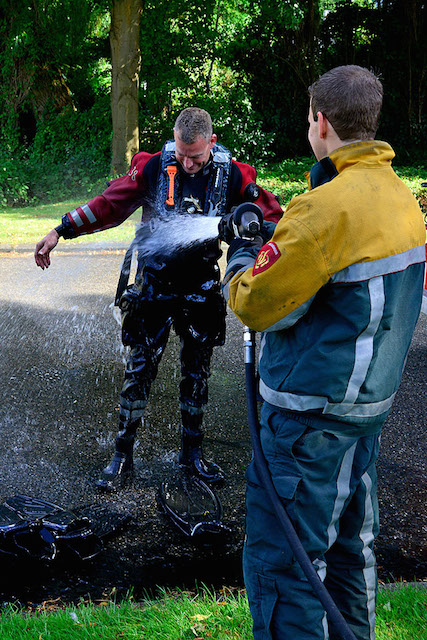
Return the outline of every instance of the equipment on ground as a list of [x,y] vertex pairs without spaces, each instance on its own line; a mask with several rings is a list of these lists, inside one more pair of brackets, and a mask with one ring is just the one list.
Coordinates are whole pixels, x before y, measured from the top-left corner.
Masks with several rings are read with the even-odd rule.
[[206,545],[223,544],[231,535],[231,529],[222,522],[222,506],[218,497],[211,487],[197,477],[184,473],[180,473],[170,480],[163,482],[160,487],[159,498],[162,508],[179,530],[196,544]]
[[248,419],[254,458],[259,479],[264,487],[272,503],[279,521],[292,552],[316,595],[322,604],[337,635],[342,640],[356,640],[355,635],[348,625],[314,568],[300,540],[281,500],[275,489],[262,448],[260,438],[260,427],[257,408],[257,392],[255,362],[255,332],[248,327],[244,327],[245,373]]
[[131,518],[126,515],[121,515],[95,505],[89,505],[72,510],[68,510],[48,501],[23,495],[16,495],[5,500],[0,506],[0,553],[17,558],[30,558],[43,561],[54,561],[59,554],[68,554],[80,560],[88,560],[97,556],[104,548],[103,539],[116,531]]

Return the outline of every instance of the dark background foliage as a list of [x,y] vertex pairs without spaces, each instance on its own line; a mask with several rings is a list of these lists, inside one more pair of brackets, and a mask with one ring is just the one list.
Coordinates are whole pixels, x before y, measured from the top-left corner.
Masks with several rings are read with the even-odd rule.
[[[423,0],[309,0],[298,2],[287,0],[143,0],[141,24],[141,62],[139,102],[140,149],[155,152],[170,135],[176,114],[185,106],[196,105],[209,109],[220,139],[240,159],[261,165],[310,153],[306,140],[307,88],[323,71],[341,64],[359,64],[373,69],[383,79],[385,102],[378,136],[392,143],[404,164],[421,158],[427,135],[425,102],[426,82],[426,14]],[[12,0],[0,0],[0,203],[9,204],[27,203],[83,194],[108,177],[111,155],[110,71],[109,26],[111,3],[124,0],[28,0],[23,4]]]

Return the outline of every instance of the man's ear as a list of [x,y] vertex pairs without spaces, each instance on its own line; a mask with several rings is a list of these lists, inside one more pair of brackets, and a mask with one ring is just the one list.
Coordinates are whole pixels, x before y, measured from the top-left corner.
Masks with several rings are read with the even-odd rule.
[[212,134],[211,136],[210,143],[210,148],[213,148],[217,141],[217,136],[216,134]]
[[317,115],[318,125],[318,130],[319,136],[321,139],[325,139],[328,131],[328,126],[329,128],[330,124],[328,120],[324,115],[323,113],[319,111],[316,115]]

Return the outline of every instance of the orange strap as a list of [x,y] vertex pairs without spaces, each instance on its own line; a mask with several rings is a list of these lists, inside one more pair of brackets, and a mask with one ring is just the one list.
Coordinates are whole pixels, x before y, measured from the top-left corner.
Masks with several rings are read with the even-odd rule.
[[174,205],[174,184],[175,176],[177,172],[177,168],[174,164],[166,167],[166,171],[169,178],[168,189],[168,197],[166,201],[167,205],[172,206]]

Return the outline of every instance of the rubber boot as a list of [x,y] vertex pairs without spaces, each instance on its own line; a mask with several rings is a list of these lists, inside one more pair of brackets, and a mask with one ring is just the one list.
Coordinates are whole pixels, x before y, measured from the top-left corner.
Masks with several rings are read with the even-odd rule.
[[195,475],[208,484],[220,484],[224,482],[225,477],[224,473],[219,466],[212,462],[206,461],[203,456],[202,445],[204,434],[201,429],[202,414],[192,415],[187,412],[182,411],[182,416],[185,420],[186,424],[182,425],[181,438],[182,446],[179,455],[179,464],[190,473]]
[[115,451],[112,459],[110,463],[101,473],[100,477],[96,480],[95,485],[99,488],[107,491],[111,491],[122,486],[125,481],[133,473],[133,450],[137,428],[141,425],[139,419],[125,426],[118,434],[115,441]]

